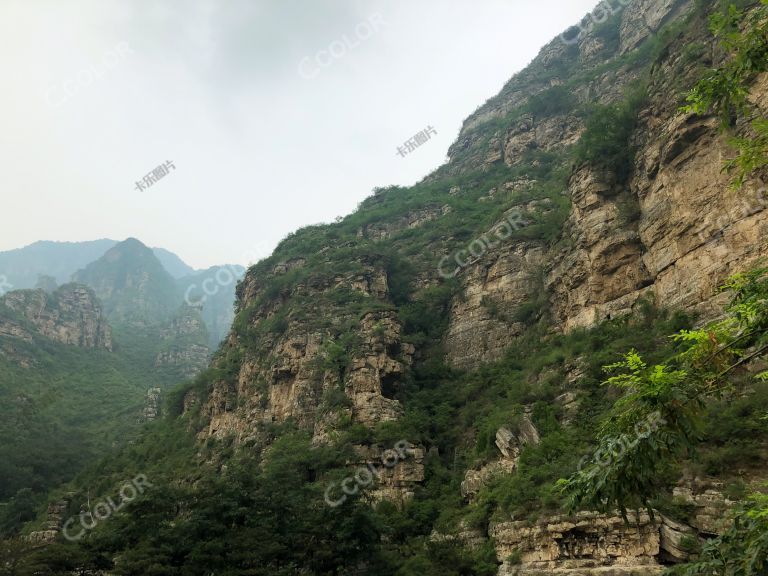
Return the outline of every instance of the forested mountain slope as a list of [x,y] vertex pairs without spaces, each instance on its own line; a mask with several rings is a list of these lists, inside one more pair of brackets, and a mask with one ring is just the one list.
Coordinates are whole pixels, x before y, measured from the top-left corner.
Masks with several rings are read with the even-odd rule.
[[766,367],[768,275],[759,265],[768,252],[766,115],[768,110],[768,3],[672,0],[611,2],[543,49],[537,59],[467,120],[446,164],[412,188],[381,188],[339,223],[307,227],[288,237],[238,285],[235,326],[206,371],[169,397],[169,416],[121,454],[86,472],[71,486],[68,515],[83,511],[89,493],[109,494],[138,473],[152,480],[153,489],[74,543],[61,541],[30,552],[24,540],[7,544],[26,570],[84,568],[118,574],[367,574],[632,575],[661,574],[668,566],[692,574],[765,574],[768,530],[765,498],[755,494],[764,485],[768,442]]

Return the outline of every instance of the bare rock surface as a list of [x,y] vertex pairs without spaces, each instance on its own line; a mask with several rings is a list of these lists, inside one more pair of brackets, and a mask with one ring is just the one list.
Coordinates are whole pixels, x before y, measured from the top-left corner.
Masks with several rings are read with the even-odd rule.
[[31,341],[33,332],[58,343],[88,348],[112,349],[112,340],[111,329],[102,311],[102,306],[91,289],[85,286],[76,284],[66,284],[48,295],[43,289],[31,290],[20,290],[8,293],[0,299],[1,303],[18,315],[19,319],[0,317],[0,334]]

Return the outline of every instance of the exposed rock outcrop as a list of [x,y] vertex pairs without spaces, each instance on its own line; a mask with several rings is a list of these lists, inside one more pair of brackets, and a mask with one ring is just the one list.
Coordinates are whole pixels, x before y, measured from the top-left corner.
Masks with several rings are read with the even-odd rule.
[[515,432],[506,427],[498,428],[495,439],[495,444],[501,454],[500,458],[477,469],[468,470],[461,484],[461,493],[464,498],[471,500],[496,476],[500,474],[510,474],[516,471],[521,452],[526,445],[537,445],[540,441],[539,432],[531,421],[528,414],[523,414],[515,428]]
[[147,395],[142,415],[142,421],[148,422],[154,420],[159,416],[160,412],[161,388],[151,388],[147,391]]
[[361,459],[354,465],[370,471],[375,479],[373,489],[369,491],[368,495],[372,502],[387,501],[401,506],[413,498],[416,488],[424,481],[425,475],[424,463],[425,453],[422,447],[404,441],[397,449],[387,448],[381,445],[359,446],[357,451]]
[[162,346],[155,359],[155,367],[169,366],[178,370],[180,379],[185,379],[193,377],[204,369],[208,365],[210,352],[206,344],[208,340],[206,329],[198,310],[192,307],[183,306],[172,320],[161,329]]
[[[367,313],[360,318],[347,310],[329,303],[326,309],[317,308],[300,318],[288,314],[281,329],[264,335],[249,352],[239,368],[236,382],[217,382],[203,410],[210,422],[204,434],[219,437],[234,435],[239,441],[255,438],[261,425],[266,422],[284,422],[291,418],[300,426],[313,432],[316,443],[330,439],[341,415],[348,414],[357,422],[372,427],[381,422],[395,419],[403,412],[398,397],[401,383],[414,355],[414,346],[402,341],[402,327],[395,313],[386,311]],[[373,263],[363,263],[363,271],[346,275],[309,281],[291,287],[291,297],[318,301],[340,291],[368,299],[385,301],[388,295],[387,274]],[[272,325],[283,304],[283,299],[267,300],[251,313],[251,330]],[[262,285],[250,274],[240,288],[246,299],[241,303],[259,302]],[[271,273],[280,276],[302,268],[304,262],[299,260],[276,265]],[[342,323],[353,331],[342,344],[337,342],[334,335]],[[238,337],[233,334],[227,344],[232,347],[240,346]],[[331,323],[325,321],[326,316],[334,319]]]
[[[766,174],[756,174],[741,191],[730,188],[730,175],[722,171],[723,161],[734,153],[714,118],[703,118],[679,111],[669,96],[683,77],[694,77],[696,64],[680,56],[687,38],[672,46],[652,76],[649,100],[640,114],[634,167],[627,181],[622,183],[613,172],[587,165],[576,166],[566,188],[572,204],[558,242],[549,248],[518,239],[491,249],[458,273],[465,292],[453,302],[446,344],[447,360],[456,367],[473,368],[501,357],[523,328],[514,313],[532,294],[541,295],[535,279],[541,274],[549,312],[559,330],[568,331],[627,314],[645,298],[663,307],[696,312],[701,320],[711,319],[720,310],[724,297],[717,289],[727,277],[751,266],[768,252],[768,194],[765,187]],[[448,168],[461,171],[482,165],[488,159],[476,147],[487,146],[490,154],[499,144],[474,138],[483,123],[524,102],[523,94],[536,94],[536,82],[522,73],[466,122]],[[691,1],[644,0],[631,3],[621,15],[621,52],[633,48],[668,21],[691,9]],[[569,122],[551,131],[534,129],[538,120],[525,116],[505,134],[507,152],[498,157],[512,166],[524,149],[548,150],[570,140],[580,131]],[[614,102],[637,75],[618,68],[595,79],[589,93],[573,92],[580,100],[595,94]],[[764,74],[755,82],[749,99],[768,116],[768,75]],[[551,55],[565,49],[554,44],[541,51],[537,66],[546,68]]]
[[30,533],[27,537],[28,541],[34,543],[53,543],[58,537],[64,523],[64,519],[70,503],[69,498],[71,495],[66,498],[50,503],[47,509],[45,520],[41,529]]
[[74,284],[66,284],[49,295],[43,290],[21,290],[8,293],[0,301],[12,313],[0,316],[0,334],[29,341],[36,334],[59,343],[87,348],[99,348],[111,350],[112,346],[111,330],[102,312],[102,308],[93,291],[85,286]]
[[665,516],[661,516],[660,521],[660,559],[668,563],[680,563],[688,561],[691,557],[691,543],[699,543],[699,534],[689,526],[672,520]]
[[[200,438],[233,438],[236,445],[269,441],[263,429],[289,421],[311,434],[315,444],[332,442],[352,422],[374,431],[379,424],[396,421],[403,413],[402,394],[412,363],[424,350],[408,343],[400,303],[418,292],[394,298],[389,266],[400,257],[416,269],[422,255],[397,241],[419,236],[428,258],[455,253],[456,244],[468,241],[455,271],[447,273],[437,265],[412,271],[411,288],[445,287],[454,276],[460,289],[450,291],[438,311],[448,327],[428,345],[442,344],[449,365],[468,370],[499,359],[532,324],[552,333],[566,332],[625,315],[648,300],[664,307],[696,312],[706,321],[719,307],[718,287],[727,276],[750,266],[768,252],[768,197],[759,173],[740,194],[729,188],[729,176],[720,169],[731,150],[715,119],[693,116],[678,109],[676,82],[694,81],[699,62],[684,57],[686,45],[704,39],[704,28],[675,35],[646,63],[622,57],[656,34],[665,23],[694,8],[693,0],[637,0],[616,10],[618,29],[599,32],[590,28],[574,43],[558,39],[544,48],[531,67],[519,74],[465,122],[448,164],[426,180],[430,185],[445,177],[445,190],[433,197],[420,189],[422,205],[377,192],[349,222],[340,221],[338,228],[312,227],[285,241],[282,252],[250,270],[238,289],[238,321],[224,345],[208,397],[191,390],[184,400],[184,410],[201,414]],[[719,491],[680,487],[676,492],[696,509],[690,526],[659,515],[659,524],[643,513],[624,521],[620,515],[585,512],[574,517],[552,516],[529,522],[514,519],[490,525],[503,576],[544,574],[624,576],[662,573],[662,563],[687,560],[689,540],[723,531],[716,521],[731,504]],[[593,103],[616,105],[647,71],[648,99],[639,106],[633,124],[627,174],[593,161],[572,163],[566,151],[587,129],[584,108]],[[515,474],[523,447],[539,443],[539,434],[526,413],[519,426],[497,429],[498,458],[466,472],[460,490],[469,502],[498,474]],[[478,230],[469,226],[447,234],[437,227],[460,215],[447,204],[467,197],[488,210],[478,219],[477,228],[514,209],[536,230],[479,246],[465,236]],[[577,422],[583,396],[571,389],[586,372],[580,362],[564,363],[550,374],[532,375],[528,384],[552,384],[545,378],[560,379],[552,395],[564,427]],[[371,498],[405,502],[424,478],[423,448],[413,447],[413,458],[387,470]],[[485,535],[461,525],[453,534],[434,534],[432,538],[477,543]],[[751,98],[768,115],[768,81],[764,75],[756,82]],[[361,466],[380,457],[381,446],[359,446]],[[417,327],[414,343],[432,339]],[[563,195],[551,189],[567,182]],[[552,102],[533,99],[548,92]],[[571,64],[580,73],[569,77]]]
[[724,487],[722,482],[709,479],[695,479],[683,482],[673,490],[673,497],[692,506],[692,512],[689,519],[690,526],[696,529],[699,533],[710,536],[720,534],[730,526],[729,512],[738,503],[729,499],[723,493]]
[[503,561],[499,576],[540,576],[552,574],[560,574],[574,576],[633,576],[661,574],[664,568],[657,563],[656,557],[660,550],[660,539],[658,527],[653,524],[648,514],[632,515],[627,524],[619,515],[607,516],[585,512],[573,517],[550,517],[531,524],[525,521],[501,522],[490,525],[489,535],[495,540],[498,559]]

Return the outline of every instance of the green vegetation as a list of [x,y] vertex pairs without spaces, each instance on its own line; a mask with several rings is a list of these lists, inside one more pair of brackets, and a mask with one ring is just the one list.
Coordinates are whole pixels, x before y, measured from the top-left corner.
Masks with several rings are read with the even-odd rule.
[[[35,327],[17,312],[0,302],[0,319],[20,327],[32,336],[30,341],[8,335],[0,336],[0,491],[0,538],[15,534],[23,525],[36,517],[45,503],[49,491],[69,481],[81,470],[139,435],[148,390],[152,388],[168,389],[183,378],[184,366],[156,364],[157,354],[206,343],[205,330],[175,333],[165,325],[136,326],[131,324],[119,324],[113,327],[112,351],[59,344],[37,334]],[[63,320],[78,322],[79,311],[58,308],[54,296],[47,295],[51,308]],[[175,323],[199,322],[198,312],[185,308],[171,320]]]
[[[41,339],[31,344],[13,341],[14,357],[0,356],[0,448],[0,503],[0,534],[13,534],[23,523],[34,517],[48,490],[69,480],[90,463],[137,436],[140,430],[139,422],[148,389],[154,387],[166,388],[178,381],[178,375],[171,369],[161,370],[154,367],[155,346],[145,340],[129,340],[118,333],[116,337],[116,351],[90,350],[57,344]],[[20,364],[18,358],[23,358],[29,365]]]
[[[120,555],[115,574],[203,574],[214,565],[221,573],[288,574],[297,566],[311,566],[315,574],[336,574],[364,559],[372,573],[398,575],[432,574],[491,575],[497,570],[491,545],[474,552],[428,538],[434,527],[451,531],[460,519],[482,528],[491,518],[532,517],[564,505],[554,481],[576,468],[579,456],[589,451],[591,435],[614,400],[600,387],[601,367],[618,359],[623,348],[634,347],[653,360],[665,357],[675,344],[662,335],[689,325],[685,316],[670,316],[646,305],[638,316],[610,321],[590,330],[565,336],[533,331],[503,360],[472,373],[458,373],[433,360],[418,364],[404,392],[405,416],[398,422],[380,426],[368,440],[391,445],[403,438],[440,450],[427,458],[425,484],[402,510],[385,503],[371,509],[363,491],[337,508],[328,507],[322,499],[327,486],[349,474],[345,465],[358,438],[351,434],[334,446],[312,447],[307,437],[287,424],[279,428],[265,427],[260,434],[276,439],[263,466],[257,466],[258,448],[234,450],[228,440],[210,441],[200,448],[187,430],[193,415],[156,422],[136,442],[80,476],[76,485],[82,487],[71,507],[74,514],[85,501],[87,487],[92,497],[114,494],[122,481],[143,472],[157,487],[91,532],[78,544],[63,544],[29,553],[19,574],[31,573],[39,565],[93,566]],[[516,475],[501,477],[481,492],[477,502],[468,508],[458,493],[464,470],[494,456],[493,437],[498,426],[514,426],[525,405],[533,407],[531,416],[542,437],[541,444],[524,449]],[[560,424],[561,411],[554,399],[560,392],[563,373],[576,362],[585,362],[579,388],[585,409],[567,433]],[[331,346],[324,359],[334,366],[344,366],[344,352]],[[437,293],[424,304],[439,310],[443,298]],[[179,510],[191,511],[179,518]]]
[[[609,370],[623,370],[619,374],[608,379],[605,384],[625,391],[599,429],[600,450],[609,455],[621,437],[635,437],[651,418],[655,421],[651,432],[625,447],[623,456],[607,460],[597,459],[560,484],[562,491],[569,495],[571,509],[625,510],[645,507],[652,511],[652,500],[664,492],[675,475],[669,475],[680,461],[693,456],[697,445],[705,439],[704,419],[709,402],[749,393],[755,385],[743,371],[743,367],[768,351],[768,269],[757,269],[747,273],[736,275],[723,287],[734,295],[725,318],[698,330],[682,330],[673,337],[680,349],[666,362],[651,365],[645,362],[637,351],[627,353],[624,361],[608,366]],[[759,511],[742,511],[734,530],[742,537],[750,537],[749,544],[728,548],[733,536],[723,536],[708,553],[727,548],[730,555],[716,558],[727,567],[750,564],[750,572],[691,572],[687,573],[760,574],[768,552],[768,532],[760,532],[766,525],[752,522]],[[742,429],[745,406],[742,402],[742,412],[730,415],[717,413],[711,425],[710,435],[716,448],[718,432],[738,426],[731,448],[739,448],[739,439],[760,440],[763,448],[768,431],[765,420]],[[736,458],[740,464],[760,467],[761,451],[759,447],[750,453],[738,452]],[[758,385],[760,405],[765,406],[765,388]],[[758,460],[741,460],[744,455]],[[758,375],[758,382],[765,379],[763,374]]]
[[111,321],[142,324],[147,323],[155,323],[169,318],[183,301],[183,296],[176,283],[151,250],[135,239],[128,239],[111,248],[105,255],[74,275],[74,281],[92,287],[103,304],[105,313]]
[[647,87],[643,85],[631,89],[625,100],[618,104],[595,107],[587,119],[586,129],[576,148],[576,159],[580,162],[586,162],[612,171],[615,175],[618,183],[624,183],[630,175],[633,167],[634,153],[630,138],[636,128],[639,112],[647,101]]
[[[118,442],[112,454],[79,474],[75,481],[54,493],[73,492],[68,514],[76,515],[89,501],[114,494],[128,478],[145,473],[154,487],[76,542],[37,548],[15,538],[2,544],[15,575],[56,574],[103,569],[118,576],[351,574],[361,572],[391,576],[492,576],[499,569],[492,542],[467,550],[452,536],[460,526],[486,532],[491,521],[534,520],[544,515],[585,508],[607,511],[654,508],[683,522],[693,514],[692,505],[673,499],[671,489],[684,471],[721,478],[732,498],[747,498],[731,530],[700,548],[693,537],[681,545],[699,558],[679,574],[762,574],[766,552],[766,500],[733,473],[737,468],[756,474],[768,466],[768,374],[753,379],[746,367],[768,347],[768,272],[762,269],[735,276],[725,287],[733,297],[725,318],[695,330],[695,319],[640,300],[633,314],[564,335],[551,330],[543,274],[531,299],[509,314],[488,297],[481,302],[493,319],[525,324],[525,332],[500,360],[468,372],[447,367],[442,347],[452,305],[464,298],[459,279],[439,281],[435,272],[441,256],[457,252],[488,231],[512,209],[526,204],[526,223],[508,239],[547,247],[559,240],[570,206],[562,191],[574,160],[603,168],[623,183],[633,170],[633,136],[653,78],[652,66],[706,10],[702,2],[689,18],[671,23],[637,50],[592,68],[575,65],[577,55],[570,52],[549,68],[528,73],[533,95],[506,115],[478,125],[469,135],[481,144],[527,119],[566,114],[585,119],[586,129],[577,146],[554,151],[529,149],[512,169],[499,163],[449,174],[447,167],[414,186],[377,189],[353,214],[332,225],[307,226],[286,238],[271,257],[254,266],[237,293],[252,296],[235,317],[232,344],[224,344],[206,372],[168,393],[166,417],[136,434],[132,386],[149,387],[145,374],[122,379],[149,359],[153,344],[118,326],[116,356],[100,360],[111,376],[92,369],[76,352],[52,350],[50,362],[28,370],[12,365],[9,372],[36,396],[30,430],[44,447],[22,435],[8,453],[30,455],[6,464],[11,479],[0,515],[1,533],[14,536],[22,524],[40,516],[41,491],[82,470],[83,462]],[[247,360],[268,371],[280,361],[271,356],[275,343],[288,333],[320,335],[320,353],[311,368],[333,380],[316,395],[321,416],[337,416],[333,445],[318,444],[295,422],[262,422],[254,410],[247,439],[215,433],[199,439],[210,418],[203,405],[215,385],[225,404],[238,407],[241,366]],[[346,375],[364,344],[358,325],[375,312],[373,336],[385,335],[384,313],[402,324],[404,343],[416,345],[417,355],[395,386],[404,411],[402,418],[369,429],[353,421],[344,388]],[[375,500],[367,488],[330,507],[326,492],[352,473],[359,443],[391,446],[403,438],[425,448],[425,478],[405,504]],[[501,426],[517,432],[526,418],[536,426],[541,442],[523,447],[515,473],[495,475],[469,502],[460,495],[465,472],[497,461],[496,435]],[[56,406],[48,379],[58,369],[72,375],[94,420],[63,452],[58,445],[70,406],[55,415],[34,410]],[[622,71],[643,79],[615,105],[579,106],[573,87],[604,74]],[[595,28],[607,51],[618,47],[618,16]],[[620,218],[626,225],[637,221],[638,204],[618,195]],[[251,385],[265,404],[269,383],[262,376]],[[594,456],[615,449],[622,438],[624,454],[605,462]],[[7,435],[24,408],[10,404]],[[680,60],[687,65],[702,49],[692,44]],[[368,294],[385,279],[388,298]],[[579,408],[572,413],[562,396],[571,394]],[[523,561],[517,550],[507,560],[511,566]],[[184,411],[190,392],[199,401]],[[735,44],[750,32],[732,32]],[[156,385],[167,384],[166,375],[158,373]],[[50,461],[51,470],[31,465]]]
[[564,491],[572,495],[571,507],[606,510],[618,507],[624,512],[629,508],[650,507],[651,500],[661,491],[665,467],[678,459],[691,456],[695,446],[703,437],[702,419],[708,401],[721,399],[736,392],[737,386],[732,376],[742,366],[768,351],[768,268],[734,276],[724,287],[733,293],[733,299],[727,310],[728,316],[699,330],[683,330],[672,337],[681,349],[666,362],[648,365],[637,351],[627,353],[624,360],[606,368],[623,372],[608,379],[605,384],[627,391],[615,405],[610,416],[601,427],[599,437],[601,449],[609,454],[616,439],[624,435],[637,436],[637,430],[654,414],[660,415],[656,422],[661,424],[659,430],[640,440],[625,457],[609,462],[594,462],[562,484]]
[[695,546],[692,551],[699,552],[699,559],[691,564],[670,570],[670,576],[698,576],[721,575],[758,576],[765,574],[768,567],[768,496],[758,493],[750,496],[744,504],[736,511],[733,525],[723,535],[708,542],[701,551]]
[[689,93],[685,110],[699,114],[714,113],[718,115],[724,129],[733,127],[739,115],[751,120],[752,135],[732,137],[731,142],[739,152],[735,159],[726,161],[726,169],[735,172],[734,185],[741,186],[750,175],[768,165],[768,122],[748,99],[749,90],[757,75],[768,70],[768,0],[760,0],[760,7],[747,11],[731,3],[721,12],[715,13],[711,19],[711,30],[729,56],[721,66],[709,71]]

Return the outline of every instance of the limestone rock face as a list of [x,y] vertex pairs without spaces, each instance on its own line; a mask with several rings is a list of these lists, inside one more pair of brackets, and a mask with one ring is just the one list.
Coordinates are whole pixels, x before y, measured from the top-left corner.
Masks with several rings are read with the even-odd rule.
[[[520,307],[533,297],[537,289],[537,269],[543,262],[545,251],[540,244],[531,242],[519,243],[512,242],[503,250],[491,250],[475,259],[460,276],[466,288],[462,298],[458,298],[452,303],[449,327],[445,339],[447,357],[451,364],[460,368],[472,368],[484,363],[498,360],[509,345],[511,337],[520,335],[526,327],[515,316]],[[455,265],[455,261],[444,267],[449,268]]]
[[676,563],[680,563],[688,561],[691,555],[685,544],[686,538],[690,539],[695,542],[699,539],[697,532],[690,527],[672,520],[662,515],[660,529],[660,546],[662,551],[661,558],[669,562]]
[[672,18],[681,14],[690,9],[691,3],[684,0],[638,0],[631,2],[620,0],[612,4],[626,5],[626,15],[622,20],[620,31],[620,53],[624,54],[633,49],[655,32],[666,22]]
[[527,414],[523,414],[514,432],[506,427],[502,427],[496,432],[495,444],[501,455],[499,459],[484,465],[477,469],[468,470],[461,484],[461,495],[468,500],[472,500],[493,477],[499,474],[511,474],[516,470],[522,449],[527,445],[537,445],[540,441],[539,433]]
[[683,481],[674,492],[674,496],[693,505],[693,513],[689,524],[675,521],[656,511],[654,522],[645,510],[639,514],[628,513],[628,523],[617,513],[612,515],[593,512],[581,512],[574,516],[545,516],[535,522],[519,521],[491,522],[487,535],[494,539],[497,557],[502,564],[499,576],[536,576],[550,574],[577,576],[619,575],[624,576],[662,574],[664,566],[689,561],[692,544],[724,532],[727,528],[728,512],[736,503],[723,496],[721,483],[706,478]]
[[700,313],[703,319],[712,318],[724,299],[716,291],[727,277],[750,266],[768,251],[768,199],[763,182],[753,180],[740,192],[729,188],[729,175],[721,173],[723,158],[729,151],[713,120],[701,120],[678,114],[658,127],[658,138],[650,137],[638,155],[639,169],[631,182],[627,202],[638,202],[638,221],[630,224],[620,222],[618,202],[610,197],[609,186],[601,185],[589,167],[576,173],[569,186],[574,202],[568,229],[578,245],[573,249],[561,251],[560,264],[553,266],[547,278],[553,308],[564,330],[587,325],[628,312],[640,297],[647,296],[665,307],[686,309]]
[[611,175],[598,173],[593,168],[585,167],[573,174],[569,187],[573,201],[571,214],[566,224],[565,233],[571,240],[571,245],[552,255],[552,264],[546,282],[553,306],[553,314],[565,330],[591,325],[603,319],[629,312],[635,301],[653,281],[642,259],[643,249],[637,227],[623,220],[620,213],[619,199],[614,193]]
[[150,388],[147,392],[144,409],[143,408],[142,419],[144,421],[153,421],[160,415],[161,389],[159,388]]
[[[587,165],[574,166],[566,189],[572,207],[556,242],[549,246],[513,240],[485,252],[456,272],[464,290],[451,307],[449,329],[445,339],[446,361],[457,368],[472,368],[500,358],[524,328],[514,313],[533,296],[544,294],[557,330],[568,331],[627,314],[643,299],[664,307],[696,313],[702,322],[714,318],[727,296],[717,290],[726,278],[755,264],[768,250],[768,194],[765,183],[768,174],[758,173],[740,190],[731,189],[730,175],[722,171],[723,161],[734,153],[714,118],[702,118],[681,112],[669,96],[680,76],[695,74],[692,65],[681,57],[686,41],[673,44],[653,75],[648,103],[642,111],[635,135],[635,163],[626,182],[607,170]],[[536,92],[536,83],[523,72],[465,123],[448,168],[458,173],[485,165],[488,154],[473,148],[487,144],[489,154],[502,150],[496,160],[513,164],[525,150],[551,150],[577,136],[580,129],[570,121],[523,116],[504,133],[505,145],[475,139],[474,131],[490,118],[498,118]],[[666,22],[690,9],[693,3],[682,0],[636,0],[622,10],[621,50],[630,50]],[[634,78],[633,73],[619,70],[597,76],[589,87],[573,91],[580,100],[616,101]],[[768,73],[757,78],[748,97],[768,117]],[[546,69],[548,60],[563,49],[553,44],[543,50],[535,64]],[[539,123],[558,129],[537,130]],[[543,286],[536,283],[543,272]]]
[[[537,171],[506,170],[526,164],[538,169],[579,138],[585,128],[583,115],[567,111],[590,103],[616,104],[641,74],[641,67],[613,60],[647,41],[667,22],[693,7],[693,0],[619,0],[619,38],[602,38],[590,28],[574,43],[557,39],[544,48],[534,62],[466,120],[446,165],[426,179],[452,198],[465,194],[500,214],[514,208],[527,223],[557,225],[480,246],[470,239],[458,258],[441,269],[436,263],[466,233],[424,235],[434,250],[435,268],[415,271],[414,286],[437,286],[441,277],[454,277],[461,289],[447,306],[447,328],[442,341],[448,365],[469,370],[500,359],[531,324],[544,317],[552,318],[552,332],[566,332],[629,313],[648,299],[663,307],[697,312],[706,321],[718,307],[717,288],[727,276],[749,267],[768,252],[768,196],[760,174],[742,192],[734,192],[720,167],[731,152],[714,119],[695,117],[679,111],[674,82],[692,79],[700,62],[685,62],[686,43],[706,38],[672,37],[650,73],[648,100],[642,105],[631,140],[634,158],[626,176],[596,165],[572,164],[564,157],[555,168],[569,175],[561,196],[549,189],[537,189]],[[184,399],[184,410],[201,414],[200,439],[233,437],[236,446],[268,442],[270,424],[292,422],[312,435],[314,444],[331,443],[350,422],[372,429],[402,416],[401,393],[415,357],[424,352],[407,343],[390,286],[389,267],[378,258],[360,253],[383,244],[413,262],[422,262],[407,246],[414,229],[443,224],[460,215],[447,209],[441,201],[409,204],[401,213],[376,212],[367,220],[364,213],[350,231],[310,229],[294,246],[287,242],[285,261],[268,260],[250,271],[238,288],[238,319],[221,352],[220,374],[205,398],[190,392]],[[643,513],[626,523],[618,514],[583,513],[574,517],[552,516],[530,523],[517,519],[491,524],[488,535],[495,540],[502,576],[544,574],[624,576],[662,573],[661,563],[685,559],[685,537],[723,531],[716,521],[729,504],[717,487],[680,486],[676,494],[694,505],[696,513],[691,527],[666,518],[656,525]],[[538,432],[526,414],[518,426],[501,427],[496,433],[497,458],[466,472],[460,491],[471,502],[494,475],[515,473],[522,448],[540,441]],[[412,456],[385,470],[370,497],[404,503],[424,479],[423,448],[412,446]],[[576,362],[549,376],[563,381],[555,401],[561,408],[565,427],[576,420],[582,398],[569,388],[585,371]],[[525,105],[546,92],[575,101],[572,106],[556,101],[547,112]],[[768,74],[756,81],[751,98],[768,116]],[[459,525],[455,533],[433,537],[476,543],[486,535]],[[385,447],[360,445],[357,466],[377,461]],[[585,80],[574,87],[563,62],[577,65]],[[386,197],[377,193],[364,204],[366,209],[383,207]],[[317,254],[299,256],[302,246],[317,247]],[[330,255],[342,252],[351,259],[341,264]],[[567,95],[550,89],[568,85]]]
[[496,436],[495,443],[505,459],[518,460],[523,447],[527,445],[537,445],[540,441],[540,437],[538,431],[527,415],[524,415],[519,423],[517,432],[513,432],[504,426],[498,430]]
[[[361,459],[355,463],[357,470],[363,469],[370,471],[375,480],[368,495],[372,502],[387,501],[402,506],[414,496],[416,487],[424,481],[425,475],[424,465],[425,453],[424,449],[407,441],[402,441],[401,448],[386,448],[382,445],[360,446],[356,449]],[[361,473],[357,477],[364,478],[365,474]]]
[[722,482],[705,479],[694,479],[682,483],[673,490],[673,496],[694,506],[690,523],[699,533],[710,536],[720,534],[729,528],[730,524],[728,513],[737,503],[727,498],[723,493],[724,486]]
[[[497,96],[493,97],[465,120],[459,137],[449,150],[450,163],[444,168],[450,175],[463,174],[501,162],[513,167],[523,159],[526,152],[555,150],[575,141],[583,130],[583,122],[576,117],[558,113],[536,116],[532,114],[522,115],[510,126],[500,129],[489,139],[483,132],[483,125],[491,121],[500,121],[534,95],[561,84],[568,72],[562,66],[563,62],[577,62],[588,67],[597,67],[608,59],[624,54],[647,40],[668,21],[684,13],[693,6],[693,0],[611,0],[608,4],[613,12],[620,13],[619,44],[614,52],[608,51],[604,39],[599,36],[599,24],[607,16],[606,11],[598,9],[584,20],[574,35],[564,34],[543,47],[530,66],[513,77]],[[637,78],[637,72],[620,68],[597,73],[594,79],[576,87],[574,94],[582,103],[598,101],[604,103],[616,101],[622,94],[628,83]]]
[[500,576],[529,576],[549,574],[560,574],[576,576],[609,575],[648,575],[661,574],[664,568],[655,561],[660,549],[659,531],[646,513],[630,517],[627,525],[619,515],[607,516],[585,512],[573,517],[549,517],[532,524],[522,521],[492,523],[488,535],[495,539],[498,558],[504,562],[499,572]]
[[51,502],[47,508],[46,517],[42,530],[32,532],[27,536],[27,540],[32,543],[49,544],[53,542],[58,538],[65,520],[65,516],[69,506],[69,499],[65,498],[55,502]]
[[209,356],[209,350],[206,345],[192,344],[183,348],[177,348],[172,350],[159,352],[155,360],[155,366],[172,366],[180,369],[182,378],[188,378],[193,377],[199,373],[208,364]]
[[101,305],[92,290],[83,285],[67,284],[57,289],[54,293],[49,295],[43,290],[21,290],[8,293],[0,300],[17,318],[0,316],[0,334],[11,336],[30,341],[34,333],[59,343],[87,348],[112,349],[112,341],[111,330],[103,314]]
[[208,338],[206,329],[199,311],[192,307],[183,306],[173,319],[161,328],[161,349],[157,354],[155,360],[155,366],[160,367],[167,366],[175,368],[178,372],[180,380],[191,378],[199,373],[208,365],[210,351],[207,345]]
[[[383,314],[367,314],[360,323],[361,333],[364,338],[360,353],[353,358],[345,383],[345,391],[352,400],[352,413],[356,420],[371,427],[380,422],[395,420],[401,415],[402,407],[396,398],[406,367],[411,363],[413,348],[400,342],[401,327],[395,315]],[[399,351],[403,352],[404,362],[394,358]]]
[[483,488],[496,476],[502,474],[511,474],[517,469],[517,460],[501,459],[487,464],[477,469],[471,469],[467,471],[461,484],[461,493],[464,498],[469,501],[473,501]]
[[[346,309],[329,304],[326,308],[313,309],[307,316],[286,318],[285,329],[278,333],[271,333],[259,340],[242,361],[235,381],[216,383],[202,410],[209,422],[204,434],[219,437],[233,435],[238,441],[259,440],[260,428],[265,423],[295,420],[300,427],[312,431],[315,443],[331,440],[340,419],[345,415],[368,427],[398,418],[403,411],[398,396],[403,379],[413,357],[415,347],[402,341],[402,327],[395,313],[385,310],[367,313],[361,317]],[[363,271],[294,285],[289,293],[268,301],[252,312],[251,326],[257,327],[271,319],[290,298],[319,299],[339,290],[346,290],[372,300],[385,300],[388,295],[387,273],[375,264],[363,263]],[[249,275],[241,286],[243,302],[257,302],[263,287],[256,277]],[[354,344],[339,344],[334,335],[341,323],[352,328]],[[279,263],[271,272],[279,276],[301,268],[304,262]],[[234,333],[227,344],[233,347],[241,346]]]
[[448,533],[442,533],[435,530],[430,534],[430,540],[437,542],[455,542],[470,549],[475,550],[482,546],[487,540],[486,535],[480,530],[467,525],[466,521],[461,521],[455,531]]

